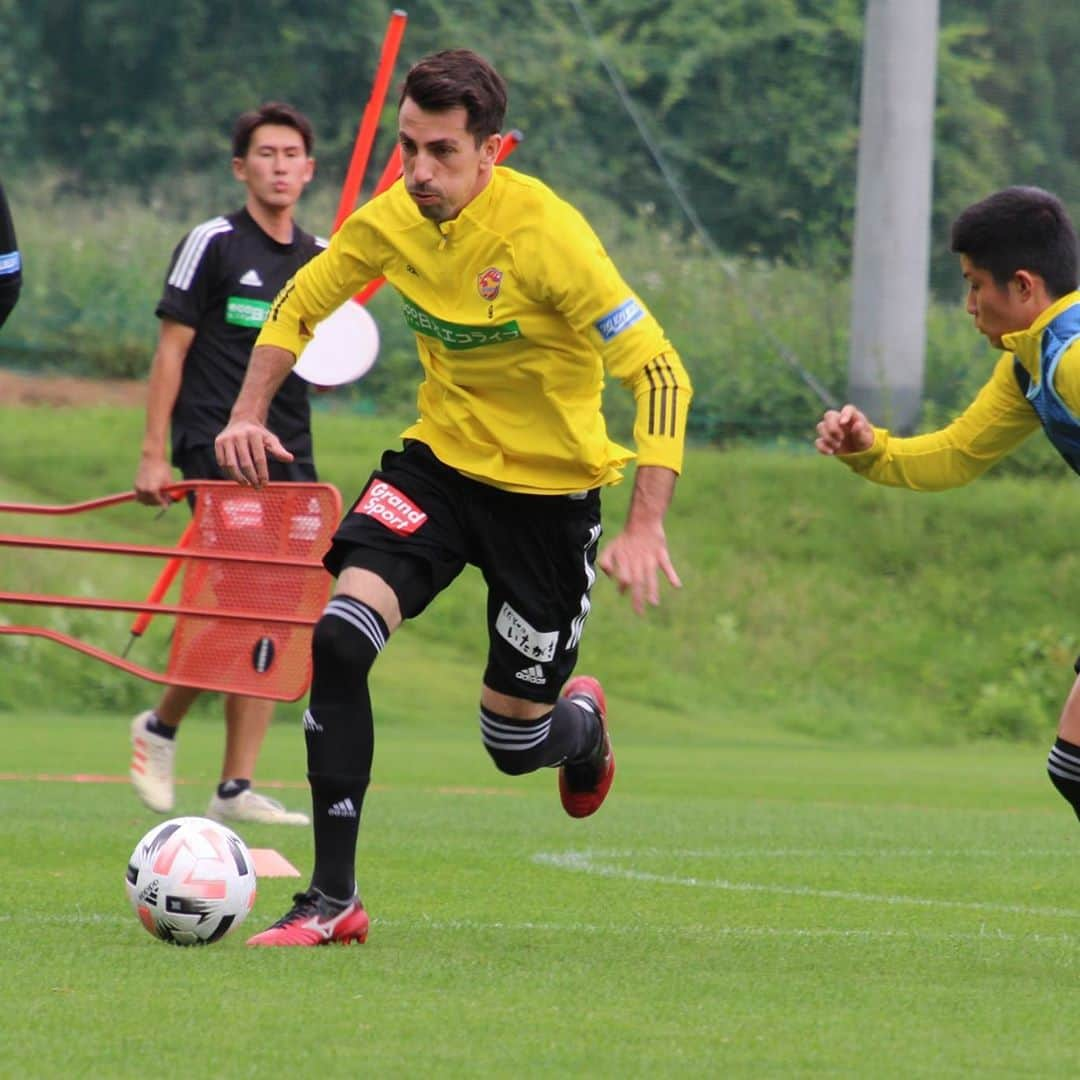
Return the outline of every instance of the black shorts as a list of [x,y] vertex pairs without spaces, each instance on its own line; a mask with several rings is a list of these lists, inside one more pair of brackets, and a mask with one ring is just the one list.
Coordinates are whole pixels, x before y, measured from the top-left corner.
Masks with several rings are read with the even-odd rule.
[[470,564],[480,569],[488,588],[487,607],[489,653],[483,682],[498,693],[551,704],[575,666],[595,575],[594,565],[601,529],[599,490],[567,496],[511,493],[470,479],[439,461],[424,443],[409,441],[402,451],[388,451],[337,531],[323,563],[335,577],[347,566],[373,571],[394,590],[405,618],[415,617]]
[[[218,465],[213,444],[187,447],[173,457],[173,464],[179,469],[185,479],[229,480]],[[313,460],[296,458],[291,462],[283,462],[268,456],[267,462],[270,482],[318,482]]]

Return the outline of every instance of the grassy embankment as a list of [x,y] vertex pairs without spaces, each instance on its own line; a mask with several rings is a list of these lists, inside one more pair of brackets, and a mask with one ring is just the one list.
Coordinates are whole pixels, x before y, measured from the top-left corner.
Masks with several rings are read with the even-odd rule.
[[[1068,687],[1077,508],[1072,484],[1004,477],[946,497],[877,490],[808,453],[692,450],[670,522],[670,543],[686,587],[641,621],[601,578],[581,660],[607,682],[620,766],[613,795],[596,817],[577,823],[560,812],[550,772],[512,779],[496,773],[479,745],[474,711],[484,652],[481,584],[471,571],[384,651],[373,678],[378,718],[376,764],[361,833],[358,879],[374,925],[363,948],[251,952],[242,941],[283,913],[300,880],[264,878],[249,922],[212,949],[177,950],[150,940],[123,897],[123,866],[137,839],[157,821],[126,789],[127,719],[155,689],[53,644],[0,636],[0,727],[6,752],[0,780],[0,930],[8,976],[0,992],[7,1066],[22,1074],[143,1076],[148,1060],[162,1077],[189,1076],[193,1053],[206,1073],[367,1072],[388,1076],[869,1076],[1070,1075],[1068,1000],[1076,982],[1075,821],[1042,774],[1043,745],[934,745],[997,729],[1049,741],[1053,703]],[[64,503],[129,486],[141,420],[134,410],[0,409],[0,498]],[[154,571],[131,560],[32,555],[3,549],[0,589],[144,595]],[[351,495],[397,425],[323,411],[315,428],[324,477]],[[220,718],[209,707],[186,724],[178,749],[177,814],[203,813],[220,763]],[[174,540],[184,517],[132,507],[89,520],[2,517],[1,527],[150,541]],[[260,777],[294,806],[306,800],[297,706],[283,706],[260,759]],[[120,648],[127,619],[2,606],[3,618],[43,617]],[[274,846],[308,875],[311,831],[252,826],[241,833],[251,846]],[[609,526],[618,526],[626,488],[607,498]],[[135,647],[143,663],[163,646],[159,636]],[[146,1015],[166,987],[167,1005],[155,1021]]]
[[[1080,511],[1072,481],[993,476],[951,495],[922,495],[876,488],[810,453],[692,449],[669,519],[670,546],[686,587],[665,593],[662,606],[638,620],[603,576],[596,586],[580,664],[605,678],[633,724],[678,732],[690,741],[769,731],[871,741],[944,742],[983,735],[1046,738],[1070,681],[1075,631],[1071,599],[1078,573],[1075,539]],[[0,497],[33,502],[69,502],[130,487],[141,427],[138,410],[91,409],[0,409]],[[485,652],[482,583],[471,569],[414,625],[407,626],[381,660],[375,678],[398,683],[401,696],[383,694],[390,717],[452,704],[471,711]],[[6,637],[0,641],[0,708],[18,710],[45,692],[53,706],[128,710],[146,698],[145,684],[52,644]],[[0,589],[143,597],[157,572],[156,563],[99,556],[45,555],[7,548],[0,566]],[[382,447],[393,444],[399,424],[334,412],[332,403],[316,415],[317,454],[324,479],[337,485],[346,501],[355,494]],[[134,506],[70,519],[3,516],[3,528],[172,544],[182,528],[184,512],[180,506],[158,521],[152,511]],[[119,649],[128,638],[125,617],[7,605],[3,617],[75,628],[105,648]],[[605,502],[609,538],[622,518],[629,484],[610,491]],[[166,626],[160,624],[134,651],[141,663],[160,655]]]

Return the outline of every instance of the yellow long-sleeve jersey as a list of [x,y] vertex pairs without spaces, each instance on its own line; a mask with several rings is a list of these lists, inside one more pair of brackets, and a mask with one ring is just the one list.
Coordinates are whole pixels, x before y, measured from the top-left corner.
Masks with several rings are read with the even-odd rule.
[[331,240],[329,248],[302,268],[275,301],[257,344],[279,346],[299,356],[317,323],[380,274],[402,295],[404,318],[414,332],[424,376],[418,392],[419,419],[402,434],[425,442],[440,460],[472,477],[511,491],[566,494],[617,482],[633,453],[609,439],[601,410],[604,370],[623,382],[637,400],[634,434],[638,463],[681,470],[686,419],[693,389],[685,368],[660,326],[624,281],[583,216],[537,180],[499,166],[484,189],[453,220],[437,224],[423,217],[400,182],[353,213]]
[[[856,472],[877,483],[933,492],[961,486],[976,478],[1042,426],[1039,418],[1017,383],[1014,360],[1019,361],[1033,380],[1041,378],[1041,342],[1043,329],[1062,311],[1080,302],[1080,292],[1071,292],[1043,311],[1028,329],[1003,336],[1006,352],[1000,357],[987,381],[964,413],[938,432],[906,438],[893,436],[884,428],[874,428],[874,444],[865,451],[838,457]],[[1068,347],[1061,357],[1052,383],[1059,397],[1074,415],[1080,415],[1080,340]]]

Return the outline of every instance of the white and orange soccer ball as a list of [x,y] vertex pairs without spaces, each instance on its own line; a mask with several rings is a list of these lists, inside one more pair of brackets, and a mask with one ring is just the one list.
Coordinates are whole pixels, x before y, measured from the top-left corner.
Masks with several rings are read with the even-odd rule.
[[251,855],[243,841],[230,829],[210,819],[192,816],[172,819],[154,827],[137,844],[129,861],[126,877],[127,892],[135,912],[150,934],[178,946],[214,943],[245,919],[256,898],[256,875]]

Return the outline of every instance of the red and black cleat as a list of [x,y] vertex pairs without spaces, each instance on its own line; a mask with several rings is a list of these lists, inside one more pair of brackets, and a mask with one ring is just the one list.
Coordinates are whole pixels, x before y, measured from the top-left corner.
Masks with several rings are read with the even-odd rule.
[[247,940],[249,946],[311,946],[339,943],[365,942],[369,927],[369,918],[358,897],[344,904],[326,897],[319,890],[313,889],[307,892],[294,894],[294,908],[269,928]]
[[611,787],[615,773],[615,759],[606,721],[606,701],[603,690],[598,680],[588,675],[580,675],[571,679],[564,688],[561,697],[575,699],[594,711],[600,723],[600,739],[594,751],[583,761],[563,764],[559,771],[559,790],[563,807],[570,816],[580,818],[589,816],[599,810]]

